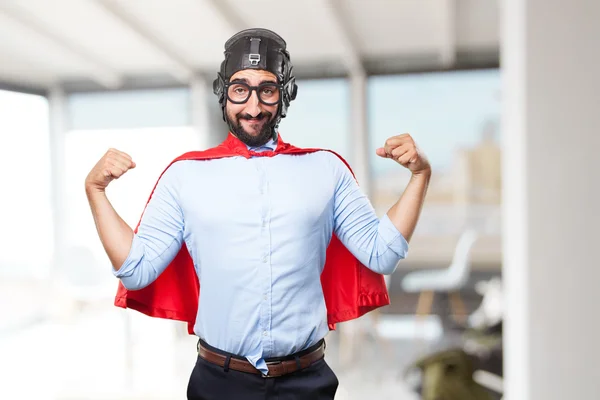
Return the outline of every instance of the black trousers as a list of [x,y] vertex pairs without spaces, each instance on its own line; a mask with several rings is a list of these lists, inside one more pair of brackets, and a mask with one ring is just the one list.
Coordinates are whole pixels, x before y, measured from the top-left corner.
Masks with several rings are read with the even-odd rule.
[[[330,400],[334,398],[339,383],[335,374],[327,364],[324,358],[317,361],[308,367],[299,371],[279,377],[267,378],[258,375],[227,369],[211,363],[198,356],[197,361],[191,374],[187,390],[187,400]],[[221,354],[235,358],[239,357],[216,349],[203,343],[208,348]],[[286,360],[290,357],[269,359],[268,361]],[[312,350],[308,349],[302,353]]]

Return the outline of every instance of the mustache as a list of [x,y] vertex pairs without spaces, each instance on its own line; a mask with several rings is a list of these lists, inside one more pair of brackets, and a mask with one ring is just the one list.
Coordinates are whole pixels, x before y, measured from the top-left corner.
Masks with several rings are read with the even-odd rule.
[[249,120],[256,119],[261,119],[265,117],[269,120],[272,116],[272,113],[268,112],[261,112],[257,115],[252,117],[252,115],[245,113],[246,114],[240,113],[235,116],[239,119]]

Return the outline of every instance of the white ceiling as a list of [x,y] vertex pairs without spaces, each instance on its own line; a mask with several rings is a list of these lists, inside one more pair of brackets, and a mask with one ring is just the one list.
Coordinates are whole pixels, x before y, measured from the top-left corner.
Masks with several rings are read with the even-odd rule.
[[455,68],[473,62],[496,62],[499,43],[498,0],[0,0],[0,84],[26,87],[47,88],[58,83],[89,82],[103,88],[119,88],[130,79],[159,77],[180,84],[187,84],[191,76],[198,73],[215,74],[221,61],[224,42],[237,31],[250,27],[264,27],[277,31],[287,42],[296,71],[301,76],[326,76],[344,73],[359,68],[367,73],[400,72],[408,68],[417,69]]

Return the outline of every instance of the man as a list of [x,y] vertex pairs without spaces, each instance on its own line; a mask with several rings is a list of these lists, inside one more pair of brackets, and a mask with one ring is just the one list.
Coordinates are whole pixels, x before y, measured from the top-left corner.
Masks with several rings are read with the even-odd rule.
[[[336,322],[351,319],[389,302],[381,274],[391,274],[404,255],[418,219],[430,176],[430,166],[408,134],[391,137],[376,153],[410,169],[413,176],[400,200],[379,220],[345,162],[332,152],[296,148],[284,142],[276,130],[297,90],[285,41],[273,32],[259,28],[240,32],[225,43],[225,58],[214,86],[231,132],[223,144],[207,151],[189,153],[175,160],[160,177],[135,232],[116,214],[104,192],[108,184],[136,166],[129,155],[112,149],[93,167],[86,180],[86,191],[100,238],[122,285],[116,304],[135,308],[150,315],[188,321],[199,338],[199,357],[188,384],[187,399],[333,399],[339,382],[324,360],[324,337]],[[180,295],[196,284],[195,299]],[[187,268],[194,275],[182,275]],[[193,301],[196,308],[187,308]]]

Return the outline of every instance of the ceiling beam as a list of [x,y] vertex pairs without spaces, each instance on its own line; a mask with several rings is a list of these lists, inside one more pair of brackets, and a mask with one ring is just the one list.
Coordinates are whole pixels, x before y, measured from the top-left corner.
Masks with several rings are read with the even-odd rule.
[[247,24],[241,16],[236,12],[234,8],[229,5],[225,0],[207,0],[207,3],[211,5],[216,12],[227,25],[232,32],[238,32],[248,27]]
[[340,41],[343,51],[343,62],[351,76],[356,73],[364,76],[365,72],[359,52],[355,33],[346,17],[344,8],[345,0],[323,0],[329,23],[329,27],[334,30]]
[[38,95],[43,96],[47,96],[48,92],[48,89],[42,86],[24,85],[20,83],[14,83],[9,81],[5,81],[3,77],[0,77],[0,90],[3,90],[28,94]]
[[457,39],[457,31],[456,27],[457,21],[457,7],[456,0],[443,0],[440,2],[442,13],[442,26],[440,30],[441,35],[440,42],[440,61],[443,67],[447,68],[452,66],[456,63]]
[[90,69],[90,78],[105,88],[112,89],[119,87],[122,78],[118,72],[99,58],[91,54],[81,45],[71,38],[65,37],[48,26],[39,18],[18,6],[18,3],[0,2],[0,10],[6,17],[11,19],[26,29],[52,42],[59,47],[82,61]]
[[124,26],[137,35],[153,47],[155,51],[165,58],[170,65],[169,73],[180,82],[185,84],[189,83],[195,74],[193,66],[176,52],[173,48],[148,28],[141,23],[117,2],[108,0],[96,0],[97,3],[110,15]]

